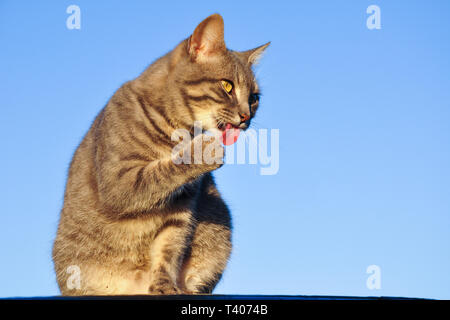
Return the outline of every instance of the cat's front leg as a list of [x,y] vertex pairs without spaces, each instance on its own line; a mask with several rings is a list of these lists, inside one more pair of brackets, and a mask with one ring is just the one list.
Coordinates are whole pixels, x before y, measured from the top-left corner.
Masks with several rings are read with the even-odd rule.
[[[166,219],[163,225],[159,230],[153,242],[151,252],[151,282],[149,289],[149,294],[177,294],[182,292],[178,286],[178,280],[182,265],[183,259],[191,244],[191,240],[196,229],[198,220],[194,213],[187,209],[184,211],[170,214]],[[193,176],[197,178],[202,175],[219,167],[223,164],[224,149],[219,140],[202,134],[196,137],[189,144],[179,151],[178,156],[185,160],[188,159],[187,163],[177,161],[177,157],[172,158],[173,160],[169,167],[180,169],[184,168],[184,172],[179,172],[180,175]],[[201,162],[195,161],[198,156],[198,152],[201,152]]]
[[231,250],[231,218],[230,213],[225,203],[222,199],[214,184],[211,174],[207,174],[204,179],[204,184],[199,197],[195,214],[196,226],[190,248],[185,258],[178,282],[184,293],[192,294],[207,293],[211,293],[221,277],[227,263]]
[[192,213],[188,210],[184,212],[179,212],[169,216],[158,230],[151,247],[150,258],[151,264],[150,277],[149,294],[162,294],[169,295],[182,293],[177,284],[177,280],[178,276],[186,249],[190,244],[194,226],[193,225]]

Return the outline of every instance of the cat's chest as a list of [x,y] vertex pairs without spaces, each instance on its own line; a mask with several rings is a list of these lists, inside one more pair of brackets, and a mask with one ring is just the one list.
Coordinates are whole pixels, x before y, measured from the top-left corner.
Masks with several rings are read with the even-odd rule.
[[190,207],[195,206],[201,190],[202,180],[203,182],[203,177],[200,177],[195,180],[189,183],[187,183],[179,187],[173,192],[171,194],[168,199],[170,205],[181,205],[184,203]]

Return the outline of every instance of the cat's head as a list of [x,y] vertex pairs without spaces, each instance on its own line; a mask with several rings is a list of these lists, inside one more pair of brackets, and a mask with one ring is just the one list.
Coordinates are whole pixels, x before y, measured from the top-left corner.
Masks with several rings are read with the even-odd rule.
[[224,24],[222,18],[218,13],[210,16],[200,23],[190,37],[180,44],[179,49],[185,52],[178,57],[173,69],[175,80],[183,98],[183,104],[188,108],[195,121],[200,121],[204,130],[218,129],[223,131],[228,123],[239,129],[247,129],[258,108],[260,96],[260,91],[253,72],[252,67],[270,43],[261,46],[247,51],[240,52],[227,49],[224,40]]

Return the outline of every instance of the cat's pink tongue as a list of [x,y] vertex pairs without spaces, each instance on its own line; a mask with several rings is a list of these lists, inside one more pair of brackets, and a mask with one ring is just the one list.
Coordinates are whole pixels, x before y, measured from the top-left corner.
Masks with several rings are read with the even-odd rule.
[[224,145],[230,145],[234,144],[237,140],[239,136],[240,132],[240,129],[234,127],[229,123],[227,123],[224,131],[222,134],[222,141]]

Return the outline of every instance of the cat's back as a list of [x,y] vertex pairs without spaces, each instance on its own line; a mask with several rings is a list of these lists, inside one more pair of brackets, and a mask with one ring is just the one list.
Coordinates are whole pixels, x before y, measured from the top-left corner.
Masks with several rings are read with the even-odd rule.
[[98,190],[97,180],[96,176],[95,159],[96,149],[99,143],[96,143],[100,136],[98,131],[101,130],[101,124],[105,114],[106,106],[98,114],[90,128],[81,141],[74,153],[69,167],[64,198],[64,207],[62,211],[62,216],[67,209],[71,209],[80,204],[84,204],[90,207],[94,207],[98,200],[96,194]]

